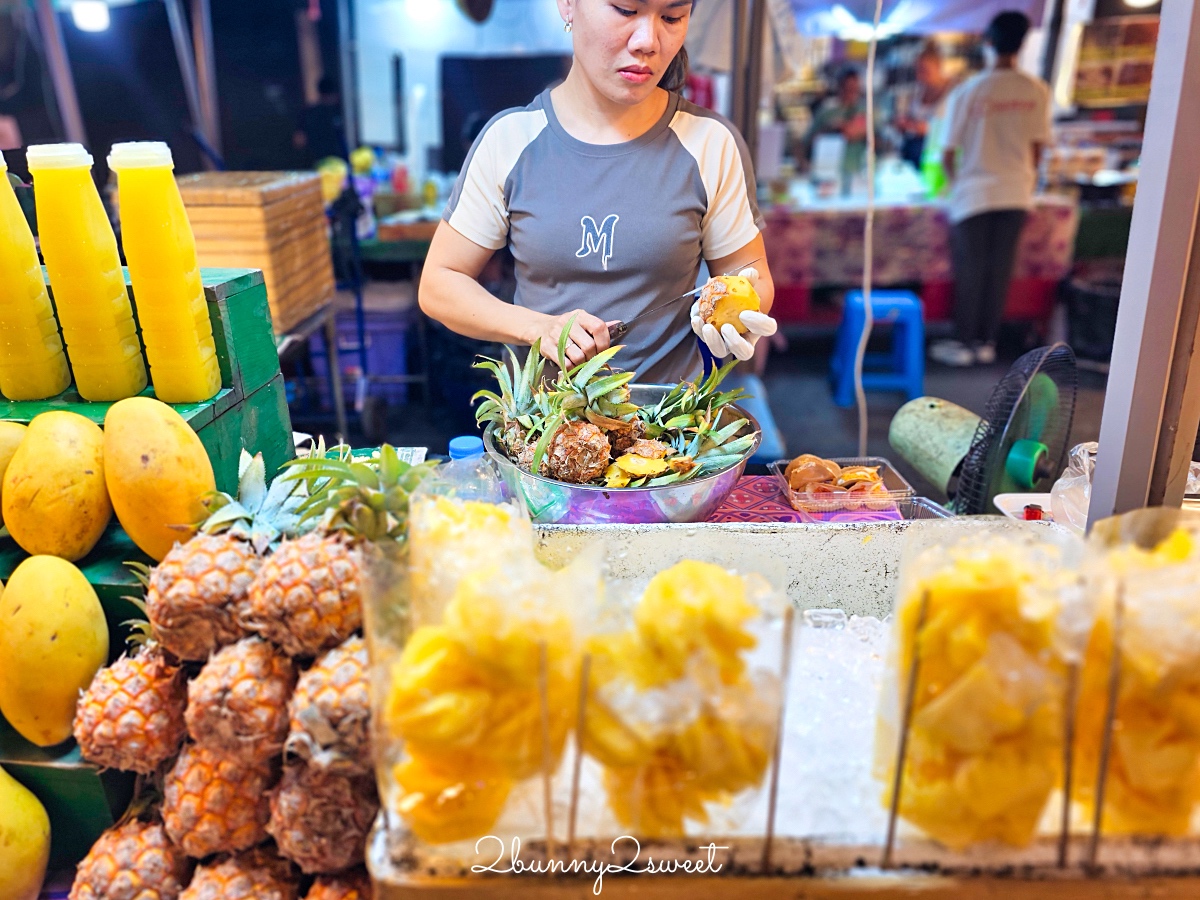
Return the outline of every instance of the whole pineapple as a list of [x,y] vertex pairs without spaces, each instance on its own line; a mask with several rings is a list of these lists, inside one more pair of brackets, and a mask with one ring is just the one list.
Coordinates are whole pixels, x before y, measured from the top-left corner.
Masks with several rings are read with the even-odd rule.
[[199,859],[218,853],[229,853],[247,849],[267,840],[266,824],[270,816],[270,801],[268,792],[275,780],[276,770],[270,762],[245,764],[195,744],[188,744],[166,778],[162,814],[167,835],[190,856]]
[[218,493],[207,500],[211,514],[200,527],[200,533],[186,543],[174,547],[147,578],[146,608],[155,636],[162,646],[181,660],[202,662],[218,649],[247,635],[237,613],[246,601],[249,589],[262,564],[262,555],[285,531],[296,530],[295,509],[301,498],[300,485],[276,480],[269,490],[266,485],[265,466],[261,454],[251,457],[243,451],[241,460],[238,499]]
[[412,466],[401,461],[393,448],[385,444],[372,460],[353,460],[348,448],[338,448],[338,459],[316,458],[293,461],[285,480],[306,482],[309,496],[301,508],[303,521],[319,520],[318,530],[297,540],[285,540],[264,564],[250,588],[241,623],[296,657],[311,658],[341,643],[361,627],[362,541],[401,540],[405,534],[410,493],[433,468],[429,465]]
[[270,849],[258,848],[248,852],[226,858],[198,867],[190,885],[180,896],[180,900],[297,900],[299,893],[298,878],[293,866]]
[[365,870],[357,869],[337,876],[321,876],[316,879],[306,895],[306,900],[373,900],[373,888]]
[[311,766],[342,774],[370,774],[372,767],[370,744],[370,707],[367,647],[362,637],[353,637],[318,659],[314,666],[300,676],[290,704],[290,727],[285,747],[287,754],[307,761]]
[[177,900],[188,879],[192,864],[185,854],[170,841],[162,824],[130,821],[107,830],[97,841],[78,867],[69,896],[70,900]]
[[327,773],[303,764],[293,764],[286,768],[279,786],[271,798],[271,817],[267,827],[283,855],[294,861],[306,874],[335,873],[363,863],[366,839],[379,808],[374,779],[370,777],[348,777]]
[[598,426],[586,421],[571,421],[563,424],[556,429],[548,445],[545,458],[547,472],[550,477],[560,481],[576,484],[585,484],[602,476],[609,465],[612,449],[608,438]]
[[287,707],[297,680],[296,669],[292,661],[260,638],[250,637],[217,651],[187,687],[186,721],[188,732],[195,742],[215,752],[243,762],[254,763],[278,756],[283,748],[288,729]]
[[[110,666],[99,670],[77,704],[73,730],[83,758],[100,767],[150,774],[176,755],[186,736],[185,713],[187,689],[184,670],[170,662],[157,644],[145,642],[131,655],[124,655]],[[149,626],[142,622],[141,640],[145,639]]]

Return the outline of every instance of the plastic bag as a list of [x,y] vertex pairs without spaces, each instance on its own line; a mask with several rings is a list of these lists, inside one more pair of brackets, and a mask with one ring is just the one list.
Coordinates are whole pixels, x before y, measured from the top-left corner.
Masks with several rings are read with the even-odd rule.
[[1086,530],[1091,492],[1091,483],[1098,446],[1097,442],[1085,442],[1071,449],[1069,465],[1051,489],[1051,508],[1055,522],[1068,528],[1080,535]]

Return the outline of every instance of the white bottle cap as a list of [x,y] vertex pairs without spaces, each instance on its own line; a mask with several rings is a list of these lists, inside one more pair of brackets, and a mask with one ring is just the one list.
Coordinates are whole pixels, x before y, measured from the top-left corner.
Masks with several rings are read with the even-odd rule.
[[55,169],[91,167],[94,159],[87,152],[83,145],[76,143],[53,144],[32,145],[27,148],[27,164],[31,171],[39,169]]
[[173,158],[169,146],[162,142],[128,142],[114,144],[107,160],[110,168],[117,171],[132,168],[173,168]]

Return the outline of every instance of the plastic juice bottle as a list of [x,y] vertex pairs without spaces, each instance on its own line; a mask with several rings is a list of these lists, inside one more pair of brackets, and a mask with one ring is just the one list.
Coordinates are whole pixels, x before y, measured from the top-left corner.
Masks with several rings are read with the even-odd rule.
[[197,259],[194,236],[173,173],[173,158],[165,143],[138,142],[115,144],[108,160],[111,169],[117,173],[122,237],[155,395],[165,403],[193,403],[208,400],[221,389],[221,374]]
[[6,164],[0,154],[0,285],[5,285],[0,300],[0,394],[11,400],[39,400],[57,395],[69,387],[71,378],[54,311],[46,287],[33,236],[6,173]]
[[26,157],[35,182],[35,198],[42,249],[77,390],[86,401],[114,401],[139,394],[147,385],[146,368],[112,228],[91,175],[92,158],[80,144],[30,145]]

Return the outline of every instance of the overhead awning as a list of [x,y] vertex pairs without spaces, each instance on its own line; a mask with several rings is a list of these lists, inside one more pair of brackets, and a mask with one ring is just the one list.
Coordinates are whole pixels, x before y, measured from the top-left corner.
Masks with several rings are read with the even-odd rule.
[[[1045,0],[885,0],[879,36],[886,37],[898,34],[929,34],[939,32],[957,32],[982,33],[995,15],[1003,11],[1016,10],[1023,12],[1037,25],[1042,22]],[[866,40],[870,38],[875,7],[874,0],[791,0],[800,33],[809,36],[837,36],[845,39]]]

